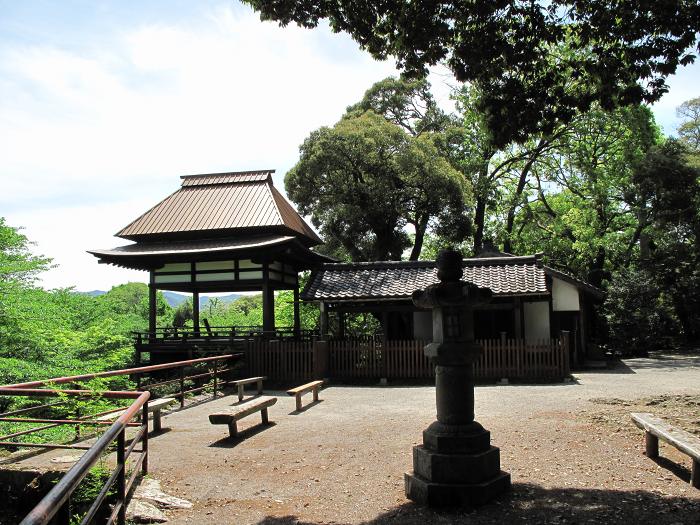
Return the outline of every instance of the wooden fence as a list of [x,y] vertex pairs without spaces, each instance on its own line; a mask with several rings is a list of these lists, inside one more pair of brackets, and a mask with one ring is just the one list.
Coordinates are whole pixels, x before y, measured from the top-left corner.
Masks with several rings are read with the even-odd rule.
[[[378,380],[382,378],[397,380],[431,379],[434,375],[434,368],[423,352],[426,341],[384,341],[378,337],[363,337],[343,340],[332,340],[325,344],[309,342],[249,340],[245,349],[247,375],[266,375],[270,381],[285,383],[303,382],[323,376],[339,380]],[[527,342],[521,339],[505,340],[478,340],[483,347],[482,357],[475,363],[475,377],[480,380],[497,380],[503,378],[519,380],[550,380],[561,379],[569,374],[568,338]],[[322,352],[328,352],[322,367],[313,361],[322,359]]]
[[303,382],[313,379],[313,343],[306,341],[293,341],[275,340],[271,341],[257,340],[249,340],[245,350],[246,372],[252,376],[267,376],[269,381],[273,382],[288,383]]
[[[349,340],[336,340],[330,342],[330,377],[344,379],[376,379],[384,377],[388,379],[426,379],[434,376],[434,368],[423,352],[426,341],[383,341],[378,338],[358,338]],[[516,379],[553,379],[562,378],[569,375],[568,344],[562,339],[543,340],[534,342],[522,340],[499,340],[478,340],[483,347],[482,357],[475,363],[475,375],[477,379],[490,380],[503,378]]]

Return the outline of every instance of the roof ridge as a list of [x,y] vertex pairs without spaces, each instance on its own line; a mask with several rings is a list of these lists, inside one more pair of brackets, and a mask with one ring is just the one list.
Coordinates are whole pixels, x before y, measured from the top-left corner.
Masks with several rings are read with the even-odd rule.
[[217,176],[232,176],[241,175],[262,174],[264,173],[271,174],[275,173],[276,169],[266,169],[262,170],[250,170],[227,172],[219,172],[213,173],[199,174],[181,175],[180,178],[182,179],[199,178]]
[[[422,267],[436,267],[436,260],[419,260],[417,261],[364,261],[352,262],[330,263],[324,263],[322,269],[329,269],[378,268],[376,269],[403,267],[407,268]],[[533,255],[521,256],[490,257],[474,258],[464,258],[462,261],[464,267],[475,266],[486,266],[496,263],[500,265],[513,265],[527,263],[538,263],[539,259],[538,254]]]

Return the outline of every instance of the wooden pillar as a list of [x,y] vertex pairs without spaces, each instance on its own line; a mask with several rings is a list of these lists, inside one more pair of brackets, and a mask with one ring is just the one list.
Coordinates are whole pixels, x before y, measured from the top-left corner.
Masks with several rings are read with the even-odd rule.
[[154,334],[156,329],[156,325],[157,303],[156,305],[157,291],[155,285],[153,272],[152,271],[150,276],[149,291],[149,309],[148,326],[148,330],[150,334]]
[[345,335],[346,321],[346,312],[342,311],[338,311],[339,337],[344,340],[346,333]]
[[319,326],[321,338],[326,339],[328,332],[328,305],[324,302],[319,302],[320,315]]
[[299,292],[298,284],[294,289],[293,300],[294,301],[293,306],[294,335],[298,338],[300,335],[301,326],[300,315]]
[[263,331],[268,332],[272,332],[275,330],[274,307],[274,290],[267,281],[263,285],[262,293],[263,323]]
[[199,335],[200,329],[200,322],[199,315],[200,311],[199,302],[199,291],[193,291],[192,296],[193,319],[194,331],[196,335]]

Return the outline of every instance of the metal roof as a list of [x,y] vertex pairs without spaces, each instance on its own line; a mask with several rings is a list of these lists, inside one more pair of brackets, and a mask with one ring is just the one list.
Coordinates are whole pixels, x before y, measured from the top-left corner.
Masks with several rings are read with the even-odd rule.
[[259,235],[264,231],[281,231],[288,230],[310,245],[321,244],[321,240],[312,229],[273,186],[271,176],[274,170],[264,170],[201,175],[183,176],[181,188],[156,205],[120,231],[116,235],[123,238],[135,240],[166,238],[175,234],[191,235],[215,231],[227,235],[235,235],[237,230],[244,230]]
[[[319,269],[314,271],[302,294],[303,299],[311,301],[325,300],[330,301],[398,299],[408,299],[414,291],[439,282],[435,261],[389,262],[334,264],[325,264]],[[525,257],[501,257],[468,259],[464,260],[464,273],[462,279],[480,286],[490,288],[495,296],[534,295],[548,294],[545,271],[536,255]]]

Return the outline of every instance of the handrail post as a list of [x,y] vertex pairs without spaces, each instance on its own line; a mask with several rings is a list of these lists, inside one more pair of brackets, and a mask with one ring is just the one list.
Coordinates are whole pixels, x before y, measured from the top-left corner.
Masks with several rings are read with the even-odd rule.
[[72,517],[71,506],[71,500],[70,495],[61,507],[56,514],[55,520],[58,525],[70,525]]
[[184,408],[185,401],[184,398],[185,384],[185,380],[184,367],[180,367],[179,369],[180,373],[180,404],[181,408]]
[[[117,442],[117,468],[120,470],[117,478],[116,486],[118,501],[121,504],[116,522],[120,525],[126,525],[126,507],[127,503],[126,498],[126,471],[125,448],[125,428],[122,428],[118,435]],[[147,425],[147,419],[145,424]]]
[[217,396],[218,376],[218,360],[214,360],[214,373],[213,378],[214,382],[213,387],[213,397],[215,400]]
[[142,442],[142,453],[143,457],[142,466],[142,474],[144,475],[148,474],[148,439],[149,441],[148,432],[148,400],[146,400],[142,408],[142,418],[144,429],[143,427]]

